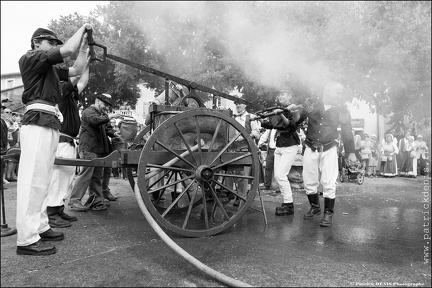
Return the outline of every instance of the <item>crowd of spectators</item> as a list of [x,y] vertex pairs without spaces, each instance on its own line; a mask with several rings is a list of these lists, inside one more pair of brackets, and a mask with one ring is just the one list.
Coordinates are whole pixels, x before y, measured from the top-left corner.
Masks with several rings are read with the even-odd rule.
[[[6,151],[11,148],[20,148],[20,143],[19,139],[21,123],[21,114],[17,112],[13,112],[3,104],[8,101],[6,99],[5,102],[2,101],[2,109],[1,113],[2,125],[4,128],[5,134],[2,133],[2,142],[4,142],[4,146],[2,143],[2,150]],[[2,180],[4,184],[8,184],[11,182],[17,182],[17,176],[18,164],[16,160],[7,160],[3,171]]]
[[[406,131],[403,136],[398,139],[393,131],[388,131],[380,142],[375,134],[370,135],[367,133],[357,134],[353,131],[355,142],[355,148],[358,161],[362,163],[366,176],[371,178],[380,176],[385,177],[393,177],[397,176],[406,177],[416,177],[419,175],[425,176],[430,172],[429,163],[429,149],[427,144],[423,139],[423,135],[412,136],[410,131]],[[339,150],[340,155],[343,155],[343,144]]]

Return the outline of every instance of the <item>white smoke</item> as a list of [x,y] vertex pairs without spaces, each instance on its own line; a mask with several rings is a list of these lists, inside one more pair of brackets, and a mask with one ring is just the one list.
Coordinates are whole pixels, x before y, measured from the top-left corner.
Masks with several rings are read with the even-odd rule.
[[[204,62],[199,36],[190,43],[185,43],[181,38],[170,31],[170,26],[178,21],[182,22],[187,21],[193,28],[195,24],[204,30],[213,31],[211,26],[216,24],[206,20],[213,19],[212,13],[219,13],[221,17],[218,24],[224,32],[219,35],[219,44],[223,46],[233,61],[233,65],[239,66],[247,76],[260,84],[278,89],[282,89],[281,84],[290,79],[288,75],[293,75],[306,82],[312,87],[322,87],[328,80],[332,79],[332,75],[326,62],[320,58],[320,47],[316,47],[315,36],[310,34],[305,28],[293,23],[288,23],[287,17],[275,16],[270,19],[253,19],[251,15],[257,15],[249,9],[258,9],[252,7],[249,2],[219,2],[219,11],[209,11],[207,2],[172,2],[136,2],[140,8],[136,11],[144,22],[142,28],[152,46],[163,52],[166,47],[179,47],[193,54],[195,64]],[[175,16],[167,21],[162,21],[158,16],[168,12]],[[295,3],[284,2],[278,5],[290,5],[295,10]]]

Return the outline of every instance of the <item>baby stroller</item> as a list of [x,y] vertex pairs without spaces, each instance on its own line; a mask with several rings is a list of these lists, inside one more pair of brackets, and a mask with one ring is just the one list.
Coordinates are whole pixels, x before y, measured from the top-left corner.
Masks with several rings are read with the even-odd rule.
[[348,159],[343,159],[342,162],[342,168],[340,174],[340,182],[344,182],[345,180],[352,181],[356,181],[359,185],[363,184],[364,180],[365,170],[364,164],[359,161],[355,163],[350,165]]

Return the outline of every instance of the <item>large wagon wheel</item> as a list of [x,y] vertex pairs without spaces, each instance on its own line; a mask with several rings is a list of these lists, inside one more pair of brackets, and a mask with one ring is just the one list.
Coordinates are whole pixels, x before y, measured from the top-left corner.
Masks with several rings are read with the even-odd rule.
[[[238,221],[254,201],[255,194],[258,188],[259,170],[259,164],[258,151],[255,144],[246,131],[236,120],[220,112],[203,109],[195,109],[178,114],[166,120],[157,127],[145,144],[140,156],[138,168],[138,186],[141,197],[152,216],[159,224],[169,230],[181,235],[191,237],[199,237],[217,234],[230,227]],[[230,179],[246,188],[242,192],[227,184]],[[234,201],[227,201],[226,192],[238,198],[240,203],[236,207]],[[236,146],[240,137],[244,138],[243,147],[240,152]],[[168,200],[162,204],[158,201],[163,195]]]

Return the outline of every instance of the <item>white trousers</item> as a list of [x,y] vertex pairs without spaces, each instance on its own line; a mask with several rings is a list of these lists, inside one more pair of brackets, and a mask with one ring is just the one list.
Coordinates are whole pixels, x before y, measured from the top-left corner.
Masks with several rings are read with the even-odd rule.
[[[47,206],[51,207],[55,207],[64,205],[64,201],[69,198],[70,194],[72,190],[72,184],[74,179],[76,167],[74,166],[54,165],[53,171],[50,184],[48,191]],[[66,158],[71,159],[76,159],[76,147],[66,142],[58,143],[56,157]]]
[[18,171],[17,194],[17,215],[16,219],[17,237],[17,246],[26,246],[37,242],[40,238],[39,234],[45,232],[50,228],[48,224],[47,207],[46,201],[55,159],[55,155],[59,138],[59,131],[48,127],[43,127],[35,125],[22,125],[20,137],[21,145],[21,152]]
[[287,147],[277,147],[274,152],[274,176],[278,184],[280,190],[283,197],[283,203],[293,203],[292,189],[290,183],[288,179],[288,175],[293,164],[296,156],[297,155],[298,145]]
[[303,178],[305,190],[307,195],[317,193],[317,189],[320,183],[323,187],[323,197],[333,199],[335,198],[336,184],[338,173],[338,164],[337,145],[321,153],[317,151],[313,152],[307,145],[303,157]]

